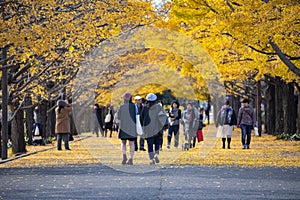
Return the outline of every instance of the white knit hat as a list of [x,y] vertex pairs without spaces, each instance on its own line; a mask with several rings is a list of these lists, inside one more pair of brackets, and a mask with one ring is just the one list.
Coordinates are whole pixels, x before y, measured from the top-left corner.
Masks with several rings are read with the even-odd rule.
[[151,93],[150,93],[146,96],[146,100],[149,101],[156,101],[157,100],[157,96],[155,94]]

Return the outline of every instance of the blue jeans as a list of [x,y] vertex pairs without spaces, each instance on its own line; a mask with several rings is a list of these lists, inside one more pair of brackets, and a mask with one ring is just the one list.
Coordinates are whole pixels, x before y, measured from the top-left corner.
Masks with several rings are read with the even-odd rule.
[[[156,135],[152,137],[146,139],[147,141],[148,151],[150,159],[153,159],[154,158],[154,154],[156,153],[159,154],[161,139],[162,138],[158,135]],[[154,150],[153,148],[154,145]],[[155,153],[154,151],[155,149]]]
[[179,125],[172,125],[174,126],[170,126],[168,132],[168,145],[172,144],[171,143],[171,141],[173,133],[174,133],[174,140],[175,138],[174,145],[176,147],[178,147],[179,143]]
[[251,132],[253,128],[253,126],[251,125],[241,124],[242,136],[242,144],[244,147],[248,147],[250,146],[251,138]]

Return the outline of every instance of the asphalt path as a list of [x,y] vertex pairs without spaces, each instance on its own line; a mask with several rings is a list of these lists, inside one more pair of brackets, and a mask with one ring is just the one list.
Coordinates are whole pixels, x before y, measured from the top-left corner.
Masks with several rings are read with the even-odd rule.
[[230,167],[224,166],[220,167],[198,166],[122,166],[110,167],[103,165],[72,165],[74,166],[56,167],[14,168],[0,168],[0,199],[11,199],[15,200],[22,199],[41,199],[45,200],[66,199],[120,199],[124,200],[143,199],[215,199],[300,199],[300,168],[250,168]]

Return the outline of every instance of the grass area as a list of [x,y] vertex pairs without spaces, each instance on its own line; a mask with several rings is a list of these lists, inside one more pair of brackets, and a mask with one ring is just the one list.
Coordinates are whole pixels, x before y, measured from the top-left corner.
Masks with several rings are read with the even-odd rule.
[[[159,165],[184,165],[188,164],[199,165],[211,165],[215,166],[222,165],[237,165],[243,167],[300,167],[300,143],[296,141],[290,141],[276,140],[276,136],[264,135],[261,137],[252,137],[251,148],[243,151],[240,139],[240,133],[237,129],[233,134],[231,145],[231,149],[222,149],[221,139],[215,137],[216,130],[213,126],[209,126],[204,129],[204,142],[197,143],[196,147],[187,151],[182,151],[181,147],[168,149],[166,147],[166,133],[165,133],[163,150],[159,153],[161,162]],[[41,152],[14,160],[6,163],[0,164],[0,168],[17,167],[52,166],[56,166],[80,164],[95,164],[100,163],[109,166],[120,166],[122,154],[120,148],[120,142],[115,133],[112,138],[98,138],[90,133],[85,133],[74,138],[76,140],[83,136],[92,136],[83,140],[70,143],[71,151],[57,151],[54,143],[44,146],[26,146],[28,153],[39,151],[48,148],[49,150]],[[134,154],[134,165],[149,165],[149,160],[147,152],[139,151]],[[180,144],[185,142],[181,132]]]

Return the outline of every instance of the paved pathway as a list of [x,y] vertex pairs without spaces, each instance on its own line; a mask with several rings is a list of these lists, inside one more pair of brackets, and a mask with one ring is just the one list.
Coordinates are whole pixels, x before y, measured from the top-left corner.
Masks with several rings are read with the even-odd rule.
[[[133,166],[121,166],[113,168],[102,165],[71,165],[73,166],[58,167],[16,168],[4,168],[0,169],[0,199],[41,199],[45,200],[66,199],[120,199],[124,200],[139,199],[221,199],[300,199],[300,168],[294,168],[284,169],[280,168],[266,168],[252,169],[233,167],[222,167],[214,168],[199,166],[185,166],[177,167],[169,165],[164,167],[158,166],[141,165]],[[148,169],[140,170],[144,167]]]

